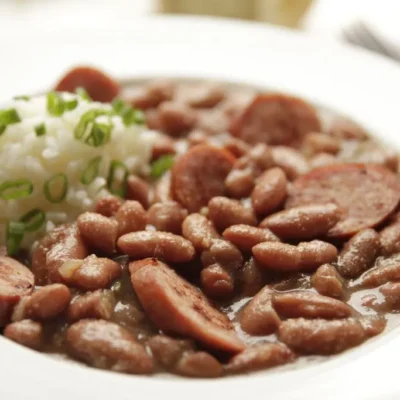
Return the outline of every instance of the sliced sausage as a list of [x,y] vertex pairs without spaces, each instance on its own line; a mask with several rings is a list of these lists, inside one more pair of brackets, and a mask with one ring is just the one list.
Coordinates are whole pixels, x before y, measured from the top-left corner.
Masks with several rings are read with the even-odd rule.
[[335,238],[342,238],[351,236],[363,229],[374,227],[382,222],[395,210],[400,198],[400,185],[396,176],[388,170],[378,165],[350,164],[339,164],[313,170],[308,174],[300,178],[293,183],[286,205],[287,208],[316,203],[336,203],[343,213],[339,222],[328,232],[328,236]]
[[300,318],[298,319],[292,319],[282,322],[279,328],[278,336],[279,340],[298,353],[307,354],[318,354],[325,355],[336,354],[362,343],[366,338],[365,332],[360,322],[354,319],[328,320],[319,319],[309,320]]
[[365,272],[360,278],[358,284],[368,287],[376,287],[384,284],[391,281],[395,281],[400,280],[400,254],[396,254],[388,258],[378,259],[373,268]]
[[203,378],[213,378],[220,377],[223,372],[223,368],[219,361],[209,353],[202,351],[197,352],[189,352],[184,354],[175,366],[174,370],[177,374],[185,376]]
[[308,162],[302,153],[290,147],[286,146],[274,146],[272,149],[273,161],[275,166],[280,168],[284,171],[286,176],[291,182],[309,171],[310,167]]
[[294,291],[287,293],[275,293],[272,298],[272,304],[279,315],[288,318],[313,318],[332,319],[345,318],[351,316],[353,313],[353,309],[345,303],[338,300],[315,293],[307,291]]
[[329,264],[321,265],[313,275],[311,279],[312,286],[317,290],[317,292],[325,296],[340,298],[344,292],[344,285],[342,280],[335,267]]
[[36,320],[45,320],[54,318],[66,310],[71,300],[71,293],[67,286],[60,284],[50,284],[52,285],[45,286],[39,289],[31,295],[25,305],[25,313],[26,317]]
[[[85,213],[80,215],[77,220],[77,225],[80,233],[88,246],[102,251],[108,254],[112,254],[115,250],[115,246],[117,238],[118,225],[116,221],[99,214],[90,212]],[[117,213],[118,214],[121,208],[120,208]]]
[[282,144],[294,146],[299,146],[304,135],[310,132],[317,132],[321,130],[321,125],[316,112],[313,107],[302,100],[297,98],[280,94],[259,94],[249,105],[234,121],[231,127],[231,133],[251,144],[255,144],[261,142],[276,145]]
[[275,332],[278,328],[281,322],[279,317],[273,307],[272,302],[273,290],[268,286],[266,286],[257,294],[254,297],[244,308],[240,314],[239,321],[242,330],[252,335],[268,335]]
[[137,259],[152,257],[156,257],[171,262],[187,262],[193,259],[195,255],[195,250],[191,242],[180,236],[167,232],[138,231],[140,232],[134,232],[121,236],[118,240],[118,246],[121,251],[126,254]]
[[83,319],[89,318],[96,319],[110,320],[115,306],[115,300],[113,292],[109,290],[98,290],[86,293],[75,297],[69,306],[67,312],[67,317],[68,321],[73,322]]
[[138,201],[146,210],[149,206],[150,202],[150,195],[151,193],[150,188],[147,182],[135,175],[130,175],[127,180],[127,191],[126,196],[128,200],[133,200]]
[[361,231],[354,236],[345,244],[338,257],[337,268],[341,275],[348,278],[355,278],[372,266],[379,252],[380,248],[379,237],[376,231],[372,229],[366,229]]
[[295,239],[304,240],[317,238],[326,235],[333,226],[340,220],[341,216],[339,208],[333,203],[325,204],[313,204],[296,207],[276,213],[268,217],[261,222],[260,227],[267,228],[281,238],[286,239]]
[[208,216],[214,224],[219,230],[223,230],[233,225],[239,224],[252,225],[256,225],[256,219],[252,210],[243,206],[239,201],[220,196],[212,198],[208,204],[208,209],[209,211]]
[[204,216],[200,214],[195,213],[187,216],[183,222],[182,227],[182,232],[183,236],[191,242],[197,251],[206,250],[210,248],[214,240],[215,239],[219,239],[220,237],[214,226],[211,221]]
[[27,347],[38,350],[40,349],[43,343],[43,328],[41,324],[32,320],[26,319],[18,322],[14,322],[6,326],[4,330],[4,336],[11,340],[20,344]]
[[122,272],[120,264],[119,264],[112,260],[107,258],[99,258],[93,254],[94,255],[89,256],[83,260],[71,260],[64,263],[60,268],[59,272],[64,282],[70,286],[78,287],[84,290],[95,290],[109,287],[113,281],[120,277]]
[[140,231],[145,229],[147,222],[147,217],[146,212],[141,204],[137,201],[129,200],[124,202],[122,206],[119,209],[115,217],[118,225],[118,236],[120,236],[132,232]]
[[106,103],[111,101],[120,93],[120,85],[113,79],[99,70],[88,66],[81,66],[72,69],[59,81],[55,88],[56,91],[73,92],[80,87],[86,90],[92,100]]
[[97,368],[109,369],[120,372],[139,374],[148,374],[152,372],[153,368],[153,363],[151,358],[146,352],[144,347],[136,341],[133,335],[123,328],[114,323],[102,320],[83,319],[70,326],[66,333],[66,340],[68,351],[75,357]]
[[266,228],[259,228],[242,224],[237,225],[233,225],[226,229],[223,233],[223,237],[228,240],[236,246],[242,251],[251,252],[251,249],[256,245],[263,242],[272,241],[276,242],[280,241],[279,238],[268,229]]
[[173,165],[171,179],[173,198],[180,203],[191,212],[196,212],[202,207],[207,205],[210,199],[216,196],[220,196],[224,194],[225,186],[224,182],[233,165],[235,159],[229,152],[209,145],[199,145],[190,149]]
[[162,231],[170,232],[176,234],[180,234],[182,230],[182,224],[184,220],[188,214],[187,210],[182,207],[179,203],[172,201],[169,202],[157,203],[151,206],[147,212],[148,223],[154,226],[157,230]]
[[150,266],[143,267],[136,271],[131,277],[133,287],[143,307],[156,326],[164,331],[191,337],[211,347],[233,353],[239,352],[244,349],[244,345],[233,330],[233,326],[226,316],[214,308],[200,291],[175,273],[174,271],[164,264],[156,267]]
[[286,176],[282,169],[278,168],[271,168],[258,178],[257,183],[251,194],[252,205],[256,214],[263,216],[270,214],[280,208],[286,198],[287,192],[286,188],[287,184]]
[[26,267],[17,261],[11,258],[3,256],[0,256],[0,327],[5,325],[9,320],[13,307],[21,297],[31,294],[34,289],[34,277],[31,271]]
[[229,374],[244,373],[273,367],[291,362],[295,359],[295,356],[289,348],[283,344],[273,343],[264,343],[260,344],[254,345],[248,347],[242,352],[231,358],[225,366],[225,371]]
[[57,283],[62,282],[62,278],[59,272],[60,267],[66,262],[72,260],[83,260],[88,254],[88,249],[76,225],[63,225],[48,234],[42,239],[32,255],[32,270],[35,276],[36,284],[43,285],[50,283]]

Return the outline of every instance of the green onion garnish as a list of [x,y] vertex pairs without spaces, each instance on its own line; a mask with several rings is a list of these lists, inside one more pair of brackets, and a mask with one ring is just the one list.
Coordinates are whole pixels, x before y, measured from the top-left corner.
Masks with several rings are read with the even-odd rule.
[[127,186],[127,182],[129,171],[125,164],[117,160],[113,160],[110,165],[109,171],[107,179],[107,187],[110,192],[111,193],[119,196],[124,197],[126,192]]
[[91,101],[92,100],[90,96],[86,90],[86,89],[82,87],[79,87],[75,89],[75,93],[82,99],[87,101]]
[[2,124],[0,124],[0,136],[4,133],[6,129],[6,125]]
[[32,232],[33,232],[41,228],[45,221],[45,214],[42,210],[38,209],[33,209],[20,218],[20,222],[24,223],[25,227],[25,231]]
[[90,160],[88,164],[81,177],[81,183],[85,185],[87,185],[91,184],[98,175],[99,173],[99,168],[102,157],[101,156],[97,156]]
[[109,124],[97,122],[95,121],[97,117],[104,115],[110,115],[110,111],[98,109],[93,109],[95,110],[90,110],[83,114],[78,124],[75,129],[74,134],[75,138],[82,141],[87,144],[94,147],[98,147],[107,143],[110,139],[113,126],[110,120]]
[[151,164],[151,176],[154,178],[158,178],[160,177],[167,171],[171,168],[174,162],[174,157],[171,155],[165,155],[160,157]]
[[16,96],[15,95],[14,100],[29,101],[30,99],[30,97],[26,95],[19,95],[21,96]]
[[47,109],[49,113],[50,114],[54,116],[60,116],[64,113],[65,109],[65,103],[62,97],[59,93],[51,92],[50,91],[47,95]]
[[53,176],[45,182],[44,187],[44,193],[47,200],[52,203],[61,203],[65,198],[67,194],[68,188],[68,181],[67,176],[63,173],[58,173]]
[[11,108],[13,109],[0,110],[0,124],[5,126],[17,123],[21,121],[21,120],[16,110],[16,109]]
[[72,99],[74,100],[66,101],[65,102],[65,109],[69,111],[74,110],[78,105],[78,100],[76,99]]
[[41,136],[45,135],[46,131],[46,127],[44,123],[42,123],[40,124],[36,126],[35,125],[35,130],[36,134],[38,137]]
[[0,198],[4,200],[10,200],[23,198],[29,196],[33,191],[33,185],[31,181],[27,179],[21,178],[23,179],[15,179],[17,180],[3,182],[0,186]]
[[25,228],[25,224],[21,222],[16,222],[10,221],[7,223],[6,236],[6,241],[7,253],[11,256],[16,254],[19,250],[24,234]]
[[120,114],[126,106],[125,102],[121,99],[115,99],[114,101],[113,99],[112,105],[111,103],[113,109],[116,114]]

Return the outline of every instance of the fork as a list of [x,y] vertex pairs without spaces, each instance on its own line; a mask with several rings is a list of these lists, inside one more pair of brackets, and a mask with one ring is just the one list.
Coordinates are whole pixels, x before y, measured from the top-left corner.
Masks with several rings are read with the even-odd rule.
[[382,39],[365,23],[361,21],[357,21],[342,30],[341,36],[345,41],[354,45],[360,47],[364,48],[390,58],[397,61],[400,61],[400,51],[390,44]]

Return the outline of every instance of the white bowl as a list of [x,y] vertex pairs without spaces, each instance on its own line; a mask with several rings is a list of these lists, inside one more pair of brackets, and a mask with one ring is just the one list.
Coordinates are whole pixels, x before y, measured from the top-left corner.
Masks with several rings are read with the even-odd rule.
[[[101,66],[115,76],[126,78],[166,76],[181,78],[189,77],[214,79],[254,85],[295,94],[324,107],[349,116],[369,129],[377,138],[400,148],[399,119],[400,68],[392,62],[333,43],[327,43],[306,35],[262,25],[215,19],[164,17],[134,20],[121,16],[120,28],[111,30],[95,21],[88,25],[78,23],[73,30],[65,31],[53,21],[31,35],[15,35],[14,41],[0,67],[1,101],[11,95],[35,92],[47,87],[67,68],[78,63],[89,63]],[[400,399],[400,389],[397,383],[397,356],[400,352],[400,329],[397,328],[357,348],[323,362],[292,369],[278,369],[217,380],[190,380],[170,376],[146,377],[125,375],[92,369],[82,365],[55,359],[29,350],[0,337],[0,398],[10,400],[31,398],[64,400],[93,398],[97,400],[138,399],[157,399],[161,396],[177,400],[213,398],[245,399],[253,396],[287,400],[302,399]]]

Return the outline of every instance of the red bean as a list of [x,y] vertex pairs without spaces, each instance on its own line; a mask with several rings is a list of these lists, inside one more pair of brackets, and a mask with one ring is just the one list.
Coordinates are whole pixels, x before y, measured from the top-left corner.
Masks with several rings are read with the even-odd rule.
[[350,239],[344,246],[339,255],[337,266],[337,268],[340,274],[348,278],[356,278],[363,272],[372,266],[379,252],[380,248],[379,237],[376,231],[372,229],[366,229],[361,231]]
[[288,209],[274,214],[268,217],[261,222],[260,227],[268,228],[274,233],[281,238],[288,239],[297,239],[304,240],[317,238],[326,235],[335,225],[341,218],[341,214],[339,208],[333,203],[325,204],[311,204]]
[[360,140],[365,140],[368,136],[367,132],[357,124],[349,120],[342,118],[333,121],[329,129],[328,134],[335,138],[341,139]]
[[34,349],[38,350],[42,347],[43,341],[43,328],[41,324],[32,320],[26,319],[18,322],[14,322],[6,326],[4,330],[4,336],[24,346]]
[[264,278],[262,270],[259,266],[255,259],[251,257],[248,262],[246,262],[244,266],[238,273],[238,279],[241,284],[241,291],[242,295],[248,297],[253,296],[263,288],[264,284]]
[[318,240],[314,240],[310,242],[301,242],[297,247],[300,254],[301,261],[300,262],[302,269],[310,270],[315,269],[321,265],[327,263],[334,261],[337,257],[338,252],[336,247],[329,243]]
[[210,199],[216,196],[220,196],[224,194],[225,186],[224,182],[234,163],[234,157],[227,151],[207,145],[199,145],[192,148],[181,157],[177,161],[173,167],[171,179],[172,187],[172,192],[175,200],[179,202],[191,212],[196,212],[202,207],[207,205]]
[[321,133],[309,133],[304,137],[303,146],[303,151],[310,156],[321,153],[333,154],[334,155],[340,151],[341,147],[341,141],[338,139],[328,135]]
[[109,196],[103,197],[98,200],[95,206],[95,208],[94,212],[98,214],[100,214],[106,217],[111,217],[115,216],[115,215],[122,204],[123,202],[119,197],[113,196]]
[[213,83],[200,83],[202,84],[192,86],[181,90],[181,93],[178,93],[178,98],[192,107],[197,108],[213,108],[220,102],[224,99],[225,95],[224,90],[221,86]]
[[172,201],[169,202],[157,203],[151,206],[147,213],[148,223],[154,226],[157,230],[180,234],[182,230],[182,224],[188,214],[187,210],[182,207],[179,203]]
[[226,229],[223,233],[223,237],[228,240],[236,246],[242,251],[251,252],[251,249],[256,245],[263,242],[272,241],[276,242],[280,241],[279,238],[268,229],[266,228],[259,228],[242,224],[237,225],[233,225]]
[[[152,160],[156,160],[162,156],[176,153],[175,144],[174,140],[170,137],[166,135],[162,134],[159,134],[157,138],[152,147]],[[136,200],[138,199],[134,199],[132,200]]]
[[140,178],[134,175],[130,175],[127,180],[127,193],[126,195],[127,199],[137,201],[146,209],[150,206],[150,188],[147,182]]
[[153,369],[153,365],[151,357],[147,354],[143,346],[136,341],[132,334],[118,325],[108,321],[84,319],[75,323],[68,328],[66,335],[66,342],[68,347],[68,351],[75,357],[95,367],[99,368],[110,369],[114,371],[138,374],[147,374],[151,373]]
[[384,317],[376,316],[363,316],[358,318],[359,321],[363,328],[365,333],[368,338],[371,337],[375,336],[383,332],[386,327],[386,323],[387,323],[386,319]]
[[109,290],[97,290],[93,292],[88,292],[84,294],[76,296],[72,301],[67,310],[67,320],[73,322],[83,319],[88,318],[108,320],[111,319],[115,304],[115,299],[113,293]]
[[158,107],[162,102],[172,100],[175,90],[175,86],[173,82],[169,80],[165,79],[157,79],[142,87],[131,89],[125,90],[124,96],[127,100],[134,107],[145,110],[152,108]]
[[248,372],[269,368],[284,364],[291,362],[295,359],[295,356],[289,348],[283,344],[273,343],[264,343],[260,344],[254,345],[248,347],[242,352],[231,358],[225,366],[225,370],[228,374],[232,374]]
[[386,283],[392,281],[400,280],[400,254],[396,254],[386,259],[378,259],[373,268],[365,272],[361,277],[358,283],[361,285],[368,287],[376,287]]
[[294,146],[298,146],[305,134],[311,132],[320,131],[321,126],[315,110],[305,102],[297,98],[279,94],[259,94],[252,102],[238,117],[231,126],[231,132],[242,139],[251,144],[262,142],[275,145],[280,144],[285,144]]
[[206,352],[201,351],[197,352],[185,353],[177,363],[174,370],[177,374],[185,376],[203,378],[213,378],[220,377],[223,372],[222,366],[216,358]]
[[287,182],[285,174],[281,168],[272,168],[265,172],[257,181],[257,183],[251,194],[252,205],[255,212],[259,215],[265,216],[275,211],[280,208],[286,198],[287,192],[286,185],[287,187]]
[[393,222],[382,230],[379,235],[381,254],[384,256],[390,256],[393,254],[400,252],[400,219],[396,217]]
[[71,298],[71,293],[67,286],[60,284],[50,284],[52,285],[45,286],[39,289],[31,295],[25,305],[25,316],[32,319],[45,320],[54,318],[63,312],[69,305]]
[[400,196],[400,185],[396,176],[388,170],[377,165],[367,164],[339,164],[313,170],[308,174],[300,178],[293,183],[287,203],[286,208],[318,203],[323,204],[332,202],[338,205],[342,212],[341,220],[327,233],[331,238],[344,238],[349,237],[363,229],[374,227],[384,221],[394,210],[399,202]]
[[231,275],[223,268],[219,264],[215,263],[206,267],[202,270],[200,275],[202,288],[207,295],[214,298],[223,298],[227,296],[231,295],[234,289],[234,283]]
[[146,226],[147,222],[147,217],[146,212],[141,204],[137,201],[129,200],[130,201],[125,201],[118,211],[115,218],[118,224],[118,237],[128,233],[133,232],[144,230]]
[[227,190],[232,197],[239,198],[243,198],[248,196],[251,192],[254,186],[254,177],[252,169],[248,167],[249,168],[239,169],[234,168],[227,176],[225,181],[225,185]]
[[301,153],[292,148],[285,146],[276,146],[272,148],[273,160],[275,166],[280,168],[284,171],[286,176],[291,182],[309,171],[309,163]]
[[164,331],[188,336],[198,340],[214,348],[235,353],[243,350],[244,345],[233,330],[233,326],[224,314],[213,308],[205,296],[195,287],[190,284],[165,265],[155,266],[145,266],[136,271],[131,277],[133,287],[143,307],[157,327]]
[[193,110],[185,104],[172,101],[168,101],[161,104],[159,108],[159,113],[158,117],[160,126],[162,131],[170,135],[174,136],[178,136],[184,133],[190,131],[194,127],[196,120],[196,116]]
[[179,236],[166,232],[138,231],[140,232],[134,232],[121,236],[118,240],[118,248],[124,253],[132,257],[139,258],[156,257],[171,262],[187,262],[193,259],[195,255],[195,250],[191,242]]
[[111,102],[116,97],[117,97],[120,91],[120,86],[116,81],[99,70],[91,67],[83,66],[76,67],[69,71],[59,82],[56,86],[55,90],[61,92],[63,91],[68,92],[74,92],[78,88],[84,88],[88,93],[91,99],[95,101],[106,102]]
[[[77,220],[77,225],[80,233],[88,246],[102,251],[108,254],[112,254],[115,250],[115,245],[117,238],[117,234],[118,226],[117,222],[97,213],[86,212],[86,213],[80,215]],[[117,213],[118,214],[121,208],[120,208]]]
[[267,335],[275,332],[278,328],[281,322],[281,321],[272,305],[272,300],[273,290],[268,286],[266,286],[257,294],[254,297],[245,307],[239,316],[239,320],[242,330],[252,335]]
[[338,298],[343,296],[344,290],[344,286],[342,281],[336,269],[332,265],[328,264],[324,264],[318,268],[311,278],[311,282],[314,288],[321,294],[325,296],[334,297]]
[[343,318],[351,316],[354,310],[347,304],[337,300],[311,292],[305,291],[295,291],[287,293],[277,293],[272,296],[272,304],[278,314],[287,318],[297,318],[301,317],[308,318],[315,318],[332,319]]
[[364,330],[361,324],[356,319],[326,320],[321,319],[309,320],[301,318],[297,319],[290,319],[283,322],[280,326],[278,334],[279,340],[295,351],[304,354],[317,354],[326,355],[339,353],[347,349],[361,344],[366,338]]
[[182,226],[182,230],[183,236],[191,242],[197,251],[206,250],[210,248],[214,240],[220,238],[220,237],[211,221],[210,222],[207,218],[200,214],[194,214],[188,215],[183,222]]
[[209,203],[208,202],[209,217],[214,224],[219,230],[223,230],[233,225],[239,224],[252,225],[256,225],[256,219],[252,210],[243,206],[239,201],[220,196],[211,199]]

